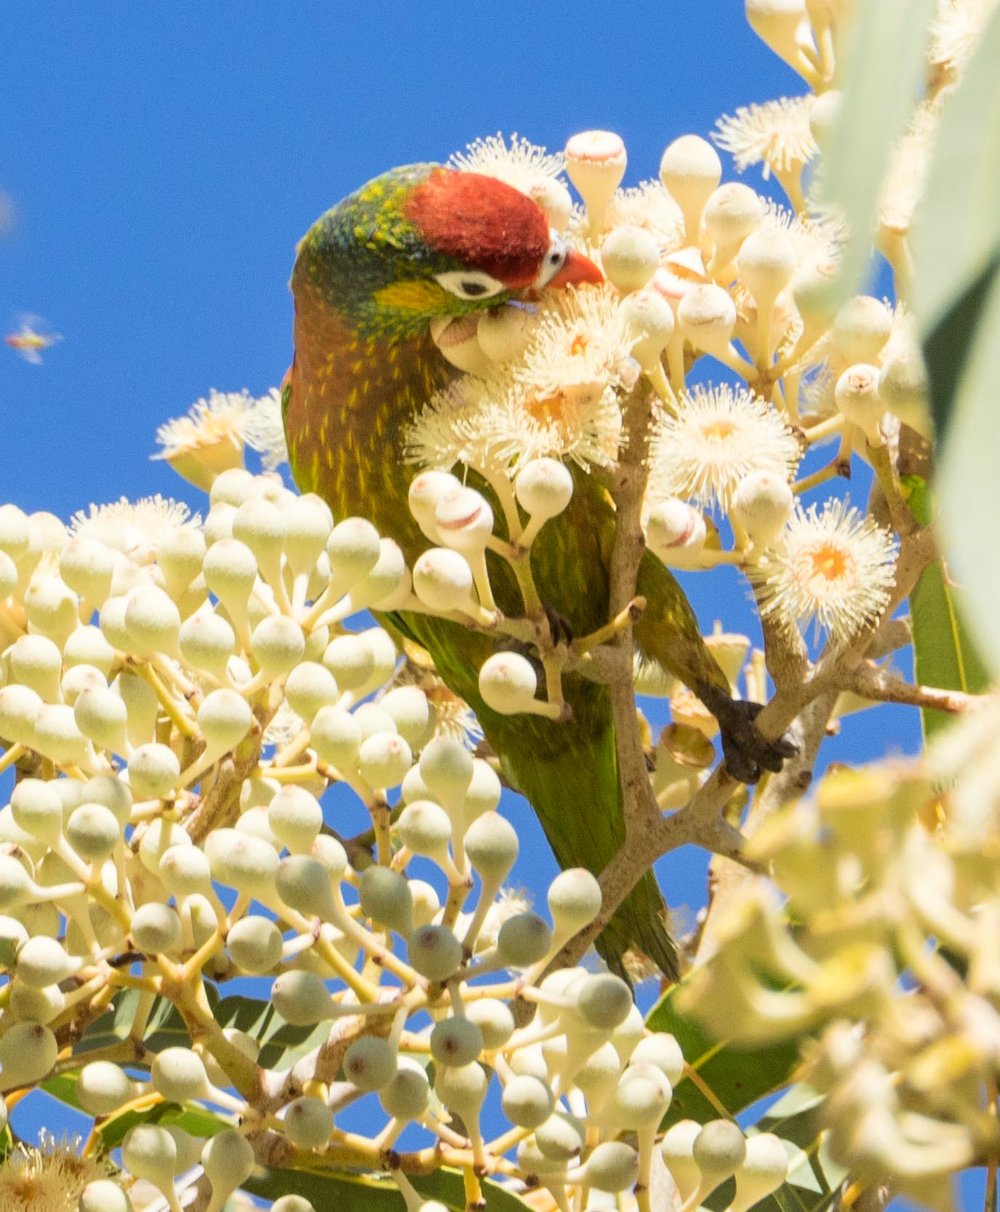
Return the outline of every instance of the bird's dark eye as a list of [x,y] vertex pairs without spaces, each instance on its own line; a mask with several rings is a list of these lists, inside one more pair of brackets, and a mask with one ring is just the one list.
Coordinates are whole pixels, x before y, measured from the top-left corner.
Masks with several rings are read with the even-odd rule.
[[568,249],[564,239],[560,234],[552,230],[549,248],[542,262],[535,284],[538,288],[544,286],[559,272],[566,260]]
[[489,298],[506,290],[505,285],[485,272],[476,270],[447,271],[434,276],[437,282],[446,290],[460,299],[472,300]]

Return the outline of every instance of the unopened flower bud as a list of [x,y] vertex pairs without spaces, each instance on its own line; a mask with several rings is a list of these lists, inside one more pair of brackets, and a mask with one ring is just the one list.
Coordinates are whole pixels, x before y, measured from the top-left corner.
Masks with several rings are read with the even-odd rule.
[[552,882],[548,891],[547,902],[557,936],[564,938],[576,933],[591,923],[600,911],[603,897],[596,876],[584,868],[570,868],[560,873]]
[[42,697],[28,687],[16,684],[11,684],[0,689],[0,735],[12,742],[30,745],[34,736],[34,724],[43,705]]
[[5,1092],[16,1088],[35,1084],[48,1074],[57,1060],[59,1048],[55,1035],[47,1026],[39,1023],[14,1022],[0,1039],[0,1091]]
[[37,935],[27,939],[17,952],[15,971],[18,981],[33,989],[43,989],[48,986],[58,984],[78,970],[82,962],[79,958],[70,957],[58,940],[42,935]]
[[326,548],[333,526],[333,517],[328,505],[316,493],[306,493],[299,496],[294,496],[282,505],[281,510],[285,529],[283,549],[293,573],[297,575],[309,571],[316,563]]
[[696,1120],[684,1119],[674,1124],[667,1130],[661,1145],[661,1156],[673,1179],[682,1202],[687,1202],[698,1189],[701,1182],[701,1172],[693,1154],[694,1143],[701,1130],[701,1126]]
[[321,761],[328,763],[342,773],[354,771],[361,740],[361,728],[354,715],[342,708],[324,704],[314,715],[310,728],[310,742]]
[[78,728],[72,707],[61,704],[44,704],[34,721],[32,746],[45,757],[58,764],[74,764],[82,760],[86,751],[86,739]]
[[294,1026],[312,1026],[331,1016],[332,1000],[323,980],[314,973],[299,969],[284,971],[272,984],[271,1001],[275,1009],[286,1021]]
[[421,473],[412,480],[408,492],[408,502],[410,510],[424,534],[434,543],[440,542],[436,527],[435,516],[438,503],[444,495],[462,487],[461,482],[450,473],[432,470]]
[[552,228],[561,233],[567,229],[572,215],[573,204],[569,192],[562,182],[550,176],[540,176],[529,184],[525,191],[540,207],[546,215]]
[[326,552],[330,565],[331,579],[342,592],[348,591],[374,568],[381,554],[380,538],[375,527],[364,518],[347,518],[336,524],[326,543]]
[[722,170],[721,160],[710,143],[696,135],[684,135],[673,141],[664,151],[660,165],[660,179],[679,206],[684,216],[686,242],[690,245],[698,244],[699,226],[704,207],[721,180]]
[[583,200],[587,213],[588,224],[592,238],[604,230],[605,218],[608,207],[625,174],[627,159],[625,145],[618,135],[608,131],[590,130],[572,136],[566,144],[565,153],[567,174]]
[[349,597],[352,612],[369,607],[383,610],[392,610],[402,605],[410,595],[410,578],[401,549],[392,539],[381,539],[378,558],[373,566],[351,589]]
[[409,1058],[400,1057],[396,1074],[378,1093],[383,1110],[389,1115],[399,1119],[412,1120],[421,1116],[426,1108],[429,1100],[430,1086],[424,1069]]
[[63,826],[63,811],[62,802],[54,783],[37,778],[23,778],[12,789],[10,803],[12,816],[18,827],[31,836],[49,845],[55,844],[61,835]]
[[297,854],[284,857],[278,862],[275,873],[275,890],[283,902],[291,908],[309,917],[317,917],[323,920],[330,920],[337,912],[330,871],[319,858],[312,855]]
[[119,1065],[108,1061],[94,1061],[84,1065],[78,1076],[76,1091],[77,1099],[84,1110],[95,1116],[111,1114],[134,1096],[135,1087],[133,1082]]
[[267,809],[268,823],[275,836],[292,852],[306,852],[322,827],[323,819],[322,808],[315,796],[301,786],[288,784],[281,787],[272,798]]
[[646,522],[646,539],[651,550],[664,562],[674,566],[687,567],[696,566],[703,553],[707,537],[707,529],[704,517],[699,511],[689,504],[676,498],[669,498],[656,504],[650,509]]
[[745,1212],[777,1190],[787,1179],[789,1167],[789,1156],[781,1139],[772,1133],[757,1133],[745,1139],[745,1156],[735,1175],[736,1189],[730,1206],[731,1212]]
[[621,978],[608,973],[585,977],[576,993],[576,1009],[589,1026],[609,1032],[624,1022],[633,1004],[632,994],[628,985]]
[[389,1041],[375,1036],[362,1036],[354,1041],[346,1051],[343,1062],[345,1077],[360,1089],[367,1091],[380,1091],[396,1076],[398,1066],[397,1051]]
[[498,713],[508,715],[531,710],[536,706],[537,678],[534,668],[526,658],[515,652],[500,652],[488,658],[481,668],[478,681],[480,693],[488,706]]
[[792,510],[794,498],[791,487],[785,478],[768,471],[754,471],[740,482],[734,493],[730,511],[735,522],[743,528],[756,547],[764,547],[773,541],[782,530]]
[[666,1077],[671,1086],[676,1086],[684,1072],[684,1060],[682,1051],[675,1037],[667,1032],[655,1032],[643,1037],[636,1046],[630,1058],[632,1063],[648,1063],[657,1067]]
[[728,356],[730,342],[736,322],[736,307],[728,292],[719,285],[709,284],[693,284],[679,300],[677,308],[677,320],[686,338],[695,349],[717,356]]
[[929,406],[929,387],[926,368],[918,349],[896,351],[882,366],[879,379],[878,392],[885,407],[902,422],[923,436],[928,438],[933,434]]
[[466,1008],[466,1017],[477,1025],[482,1033],[484,1050],[490,1051],[503,1047],[511,1037],[515,1028],[513,1016],[507,1004],[495,998],[481,998],[468,1004]]
[[745,13],[749,25],[761,40],[776,54],[792,67],[796,67],[800,59],[798,44],[800,31],[805,31],[808,27],[804,0],[745,0]]
[[272,846],[262,839],[246,834],[238,833],[234,830],[223,851],[221,846],[209,856],[213,878],[232,887],[238,891],[253,896],[259,893],[266,897],[272,892],[279,862],[278,855]]
[[285,695],[288,704],[308,725],[322,708],[332,708],[341,695],[332,673],[323,665],[310,661],[302,661],[291,670],[286,680]]
[[524,911],[509,918],[502,924],[497,936],[498,956],[505,967],[526,968],[540,961],[549,953],[552,942],[552,931],[547,922],[533,911]]
[[163,590],[152,586],[138,588],[129,595],[125,610],[124,623],[132,642],[132,650],[141,656],[149,656],[161,652],[171,656],[177,651],[178,637],[181,619],[177,606]]
[[483,551],[488,540],[492,537],[494,521],[493,511],[485,497],[474,489],[461,486],[442,494],[437,500],[434,517],[434,525],[440,541],[449,549],[468,555]]
[[860,428],[871,446],[879,446],[885,444],[881,429],[881,422],[886,410],[879,394],[879,368],[868,364],[856,364],[851,366],[840,375],[834,389],[834,399],[839,412],[848,420]]
[[407,804],[398,818],[397,827],[401,840],[414,854],[435,858],[444,854],[452,838],[453,824],[448,814],[440,805],[428,800],[416,800]]
[[179,647],[184,660],[193,669],[203,670],[220,680],[225,676],[226,667],[236,645],[236,634],[229,622],[213,610],[202,610],[185,620],[181,626],[178,637]]
[[252,550],[245,544],[236,538],[222,538],[210,546],[203,561],[203,573],[208,589],[215,594],[230,612],[242,615],[257,577],[257,562]]
[[22,510],[12,504],[0,505],[0,550],[9,556],[16,564],[28,553],[31,542],[31,535],[28,517]]
[[176,754],[168,746],[155,742],[138,746],[130,755],[128,761],[129,783],[134,797],[143,800],[161,799],[167,797],[174,789],[180,773],[180,763]]
[[501,1101],[502,1110],[511,1123],[523,1128],[532,1129],[537,1128],[548,1119],[552,1112],[554,1105],[553,1095],[548,1085],[534,1075],[515,1075],[505,1086]]
[[286,616],[266,616],[254,629],[251,638],[253,655],[268,678],[272,679],[286,674],[303,658],[305,651],[305,636],[299,624]]
[[293,1100],[286,1106],[282,1115],[282,1123],[284,1134],[292,1144],[301,1149],[318,1149],[326,1145],[333,1130],[334,1121],[333,1112],[323,1100],[315,1096],[305,1095]]
[[66,824],[66,837],[73,850],[81,857],[88,860],[102,859],[112,851],[121,838],[121,827],[113,812],[102,804],[92,803],[82,803],[72,811]]
[[467,374],[483,377],[490,372],[490,361],[479,344],[477,337],[478,320],[474,313],[456,317],[442,316],[431,319],[428,327],[431,338],[443,357],[453,366]]
[[172,951],[181,943],[182,929],[179,915],[172,907],[156,902],[149,902],[138,907],[133,916],[130,930],[137,949],[148,955],[155,955]]
[[361,873],[359,885],[359,897],[362,913],[405,938],[411,932],[413,903],[408,881],[402,873],[378,864],[374,864]]
[[717,268],[728,265],[732,262],[745,238],[760,226],[764,213],[762,201],[753,189],[739,182],[727,182],[718,186],[709,197],[704,208],[703,217],[706,230],[714,245],[713,267]]
[[473,1120],[477,1115],[486,1095],[488,1084],[487,1073],[477,1061],[463,1066],[443,1066],[438,1069],[434,1084],[435,1092],[448,1109],[466,1120]]
[[206,1097],[210,1086],[204,1064],[199,1055],[190,1048],[177,1046],[164,1049],[153,1057],[150,1069],[150,1080],[153,1087],[167,1101],[180,1103]]
[[408,950],[408,961],[419,974],[432,981],[444,981],[456,971],[462,960],[462,945],[452,930],[448,926],[432,924],[418,928],[410,936]]
[[234,964],[250,975],[260,975],[271,971],[281,962],[283,943],[281,933],[273,921],[256,914],[239,919],[230,929],[226,940],[227,950]]
[[253,1147],[244,1135],[232,1128],[227,1128],[210,1136],[201,1148],[200,1158],[204,1173],[211,1185],[213,1206],[221,1207],[230,1195],[252,1175],[255,1164],[255,1156]]
[[137,1178],[145,1179],[162,1191],[173,1189],[173,1177],[182,1167],[178,1162],[178,1149],[176,1141],[166,1127],[151,1123],[139,1123],[127,1131],[122,1142],[122,1160],[127,1170]]
[[892,330],[892,316],[889,308],[880,300],[871,296],[857,295],[848,300],[834,318],[832,334],[834,344],[846,363],[874,363],[885,345]]
[[633,1188],[638,1177],[639,1161],[637,1152],[630,1146],[618,1141],[606,1141],[596,1146],[588,1159],[584,1168],[587,1183],[599,1191],[616,1192]]
[[601,265],[608,281],[623,293],[639,290],[649,281],[658,266],[659,258],[659,246],[651,233],[644,228],[628,224],[624,224],[612,229],[603,240],[601,247]]
[[413,568],[413,589],[419,599],[432,610],[443,613],[467,610],[472,602],[474,587],[472,571],[466,559],[459,553],[443,547],[436,547],[424,552],[416,561]]
[[431,708],[426,694],[418,686],[397,686],[379,698],[379,704],[392,718],[400,735],[404,737],[412,747],[417,746],[425,739],[432,723]]
[[746,237],[735,259],[735,265],[740,279],[750,292],[756,303],[759,317],[769,315],[780,292],[789,283],[797,265],[796,249],[789,235],[781,230],[768,228],[755,230]]
[[496,812],[489,812],[481,815],[472,823],[466,833],[464,841],[465,849],[471,863],[483,880],[491,884],[501,882],[511,870],[519,852],[518,836],[512,825]]
[[718,1119],[705,1124],[694,1140],[692,1147],[693,1158],[701,1173],[699,1188],[701,1198],[705,1197],[733,1174],[743,1162],[746,1152],[746,1140],[738,1126],[730,1120]]
[[33,630],[48,636],[62,643],[80,622],[78,597],[59,576],[40,576],[36,575],[32,580],[23,598],[25,614]]
[[544,457],[528,461],[519,471],[514,483],[517,500],[533,519],[538,518],[544,521],[556,516],[566,510],[573,493],[573,481],[572,474],[565,464],[555,459]]
[[670,340],[675,327],[674,310],[664,296],[656,289],[646,288],[631,293],[622,300],[619,306],[619,314],[632,341],[631,355],[647,373],[660,367],[662,354]]
[[435,1024],[431,1032],[429,1042],[432,1056],[439,1065],[448,1066],[461,1066],[474,1062],[483,1050],[483,1036],[479,1027],[467,1018],[453,1015]]
[[359,746],[357,762],[360,775],[372,788],[396,787],[413,764],[412,753],[406,741],[398,734],[378,733],[363,740]]
[[247,735],[253,723],[252,710],[244,697],[234,690],[223,688],[212,691],[205,696],[197,713],[198,726],[206,742],[206,752],[220,755],[233,749]]

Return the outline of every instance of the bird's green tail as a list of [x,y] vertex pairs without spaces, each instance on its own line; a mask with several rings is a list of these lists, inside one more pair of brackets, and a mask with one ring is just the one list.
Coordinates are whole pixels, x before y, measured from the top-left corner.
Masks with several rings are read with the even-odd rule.
[[[500,737],[494,742],[503,759],[504,771],[533,806],[561,868],[582,866],[599,875],[621,848],[624,834],[613,732],[609,720],[600,735],[588,737],[585,756],[577,744],[568,743],[540,755],[540,746],[525,746],[522,719],[520,745],[503,745]],[[648,957],[666,976],[676,980],[679,971],[676,946],[668,931],[667,909],[653,872],[648,870],[616,912],[596,941],[597,949],[611,970],[625,977],[624,953],[632,948]],[[549,729],[572,728],[573,722],[561,726],[538,720]]]

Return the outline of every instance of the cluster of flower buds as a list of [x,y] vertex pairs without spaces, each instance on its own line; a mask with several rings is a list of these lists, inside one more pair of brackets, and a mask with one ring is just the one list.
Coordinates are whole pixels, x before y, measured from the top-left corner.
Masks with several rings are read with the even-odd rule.
[[[94,509],[67,528],[51,517],[0,508],[0,572],[4,577],[0,763],[18,774],[0,823],[0,1089],[15,1098],[55,1075],[74,1075],[73,1101],[95,1121],[90,1151],[128,1115],[141,1114],[120,1139],[121,1176],[89,1178],[79,1199],[82,1212],[127,1212],[134,1184],[150,1184],[175,1211],[187,1185],[205,1183],[213,1212],[263,1163],[318,1155],[335,1165],[392,1166],[411,1206],[433,1208],[408,1186],[404,1133],[479,1184],[481,1176],[546,1186],[560,1204],[572,1190],[644,1190],[663,1156],[685,1201],[692,1181],[703,1194],[736,1171],[744,1208],[784,1180],[773,1149],[762,1161],[733,1125],[663,1138],[660,1129],[685,1063],[673,1037],[648,1032],[623,980],[573,967],[545,975],[550,960],[601,910],[601,888],[589,871],[565,870],[549,886],[547,917],[534,912],[503,888],[518,855],[518,834],[497,811],[501,783],[493,768],[439,723],[427,692],[393,680],[398,653],[383,629],[347,630],[343,622],[370,604],[433,608],[434,559],[407,571],[397,549],[361,519],[334,522],[322,501],[288,492],[275,477],[229,468],[215,478],[205,524],[162,500]],[[467,606],[488,594],[482,559],[489,505],[449,476],[423,476],[412,497],[440,568],[452,556],[468,569]],[[260,1039],[214,1018],[210,989],[237,977],[258,994],[259,1013],[278,1013],[299,1050],[264,1062]],[[568,501],[573,482],[563,464],[539,459],[524,466],[513,488],[530,532]],[[320,796],[336,783],[367,808],[365,836],[350,841]],[[163,1105],[199,1109],[215,1130],[197,1136],[179,1122],[140,1113]],[[505,708],[519,690],[510,667],[484,674],[483,689]],[[152,1049],[145,1042],[170,1004],[189,1034]],[[362,1101],[373,1128],[368,1138],[337,1124],[339,1112]],[[499,1085],[503,1125],[484,1107],[491,1084]],[[117,1029],[87,1036],[112,1006]],[[308,1207],[295,1195],[275,1202],[280,1212]],[[535,1007],[533,1020],[519,1026],[515,1003]]]
[[695,974],[685,993],[685,1008],[712,1028],[753,1046],[788,1038],[801,1040],[809,1084],[826,1095],[821,1111],[833,1156],[863,1180],[884,1181],[928,1204],[937,1204],[951,1174],[996,1149],[989,1109],[1000,1040],[1000,984],[997,979],[996,925],[1000,912],[992,854],[1000,834],[995,753],[996,703],[991,703],[944,739],[934,765],[896,763],[828,773],[808,799],[791,804],[766,821],[750,843],[749,855],[768,866],[788,902],[782,905],[769,881],[748,882],[718,922],[719,952]]

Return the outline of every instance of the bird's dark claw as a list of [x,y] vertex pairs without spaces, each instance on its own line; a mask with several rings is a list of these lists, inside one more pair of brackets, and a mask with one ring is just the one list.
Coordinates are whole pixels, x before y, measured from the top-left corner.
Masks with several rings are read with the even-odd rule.
[[798,753],[798,746],[789,735],[773,740],[763,737],[754,721],[764,705],[758,703],[734,699],[713,687],[706,687],[698,695],[719,721],[723,753],[727,770],[732,777],[744,783],[756,783],[765,771],[776,773],[782,769],[784,761]]
[[553,607],[543,603],[542,608],[549,628],[551,645],[556,648],[561,644],[568,645],[572,643],[574,637],[571,625],[568,620]]

